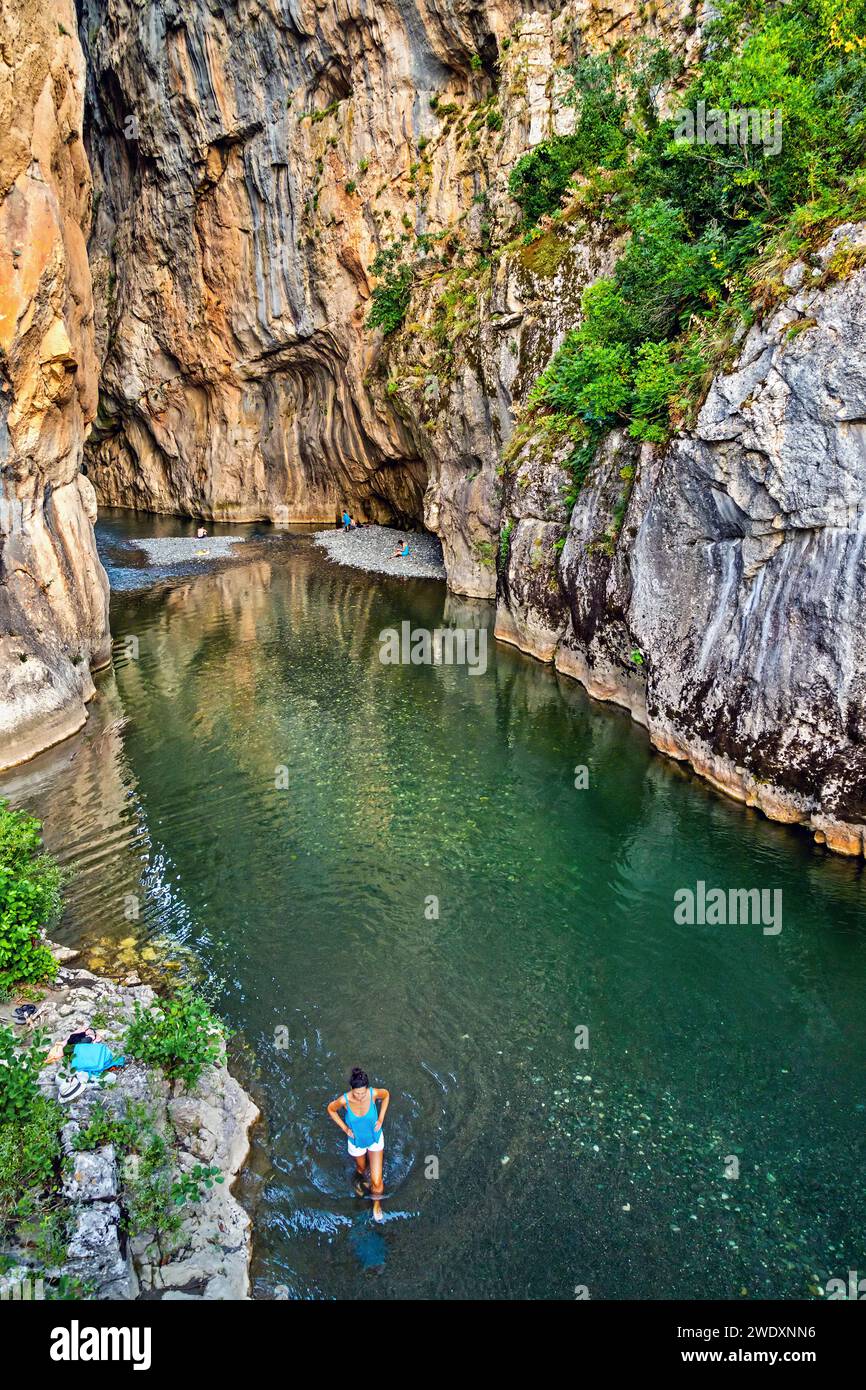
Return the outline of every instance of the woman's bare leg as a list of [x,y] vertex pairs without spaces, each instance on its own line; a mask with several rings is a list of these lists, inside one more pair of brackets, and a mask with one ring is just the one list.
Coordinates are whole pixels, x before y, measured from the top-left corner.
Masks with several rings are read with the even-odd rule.
[[364,1193],[366,1166],[367,1160],[366,1155],[360,1155],[354,1159],[356,1170],[355,1190],[357,1195],[362,1196]]
[[[383,1166],[384,1150],[370,1151],[368,1155],[370,1164],[371,1187],[374,1198],[381,1196],[383,1189]],[[373,1209],[374,1220],[379,1221],[383,1219],[382,1214],[381,1203],[375,1199]]]

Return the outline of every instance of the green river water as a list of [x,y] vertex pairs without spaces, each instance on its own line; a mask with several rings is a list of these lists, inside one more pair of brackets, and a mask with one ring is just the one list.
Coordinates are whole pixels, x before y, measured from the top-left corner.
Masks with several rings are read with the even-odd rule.
[[[179,964],[200,977],[235,1031],[235,1063],[266,1115],[243,1193],[255,1215],[254,1291],[302,1297],[536,1298],[813,1297],[828,1278],[866,1269],[862,1224],[866,949],[863,870],[710,791],[687,771],[657,756],[624,712],[590,701],[578,686],[491,638],[484,675],[448,666],[383,666],[377,636],[387,626],[492,622],[489,607],[448,598],[441,583],[386,579],[332,566],[306,537],[261,538],[241,564],[136,590],[124,539],[135,532],[190,533],[185,524],[106,516],[100,534],[113,578],[112,633],[139,641],[103,678],[86,731],[0,782],[0,791],[43,817],[49,846],[74,870],[60,938],[87,947],[89,961],[169,974]],[[386,1126],[386,1223],[374,1227],[369,1203],[353,1198],[343,1140],[324,1112],[357,1062],[393,1094]],[[784,927],[677,925],[673,893],[700,880],[712,886],[781,889]],[[575,789],[575,766],[588,768],[588,788]],[[589,1048],[575,1048],[579,1027],[589,1028]],[[439,918],[424,914],[434,894]]]

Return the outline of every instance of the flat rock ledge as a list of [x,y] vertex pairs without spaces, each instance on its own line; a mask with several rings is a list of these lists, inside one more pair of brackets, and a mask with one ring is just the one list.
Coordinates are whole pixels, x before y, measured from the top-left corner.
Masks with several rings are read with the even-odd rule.
[[[370,524],[345,532],[341,529],[317,532],[314,536],[315,543],[326,551],[329,558],[336,563],[367,571],[385,574],[401,578],[428,578],[445,580],[447,576],[440,543],[435,536]],[[406,559],[392,555],[405,539],[409,540],[410,554]]]
[[[174,1299],[247,1300],[250,1296],[251,1219],[230,1190],[250,1152],[249,1132],[261,1112],[222,1062],[206,1069],[193,1093],[180,1082],[172,1086],[158,1070],[130,1060],[119,1072],[111,1073],[66,1106],[62,1140],[63,1157],[74,1159],[64,1180],[63,1195],[69,1206],[70,1239],[64,1264],[53,1272],[86,1281],[95,1300]],[[122,1118],[129,1102],[148,1107],[155,1129],[169,1145],[176,1176],[201,1164],[217,1166],[225,1177],[198,1201],[181,1207],[182,1229],[166,1241],[152,1236],[127,1236],[125,1229],[125,1177],[112,1144],[92,1151],[76,1152],[72,1143],[98,1103]],[[122,1052],[122,1038],[137,1003],[147,1007],[157,996],[133,974],[120,984],[67,963],[77,953],[52,945],[56,959],[62,961],[55,986],[46,995],[33,1022],[56,1043],[100,1018],[99,1035],[117,1055]],[[56,1098],[58,1065],[47,1064],[40,1080],[48,1095]]]

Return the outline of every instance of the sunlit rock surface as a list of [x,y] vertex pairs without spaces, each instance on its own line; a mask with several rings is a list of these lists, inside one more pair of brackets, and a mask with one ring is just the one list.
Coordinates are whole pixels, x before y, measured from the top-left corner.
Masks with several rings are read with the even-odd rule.
[[[375,5],[246,3],[209,8],[193,0],[136,5],[123,0],[85,0],[81,26],[90,61],[90,147],[99,200],[91,258],[101,307],[102,404],[92,452],[99,497],[114,504],[235,519],[332,520],[342,501],[372,520],[422,521],[430,461],[420,455],[417,433],[387,397],[364,384],[377,370],[381,335],[364,331],[370,296],[368,269],[377,251],[406,230],[447,226],[466,212],[485,182],[480,155],[470,160],[429,104],[442,92],[468,103],[489,88],[497,44],[519,12],[515,3],[432,6],[407,0]],[[425,210],[409,193],[424,140],[431,147]]]
[[72,0],[48,0],[40,6],[12,0],[0,18],[0,767],[17,763],[73,732],[86,719],[86,702],[93,694],[91,670],[108,660],[107,583],[96,553],[92,525],[96,512],[93,488],[81,471],[85,431],[97,405],[97,365],[94,352],[92,299],[85,240],[89,218],[91,183],[83,142],[84,66]]

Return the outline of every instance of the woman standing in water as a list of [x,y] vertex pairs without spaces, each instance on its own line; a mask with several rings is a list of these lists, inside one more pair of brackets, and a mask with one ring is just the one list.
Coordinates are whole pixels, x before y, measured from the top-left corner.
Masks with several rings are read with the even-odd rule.
[[[380,1197],[383,1190],[383,1158],[384,1144],[383,1125],[390,1099],[389,1090],[382,1088],[371,1088],[367,1073],[355,1066],[352,1071],[348,1091],[334,1100],[327,1107],[329,1117],[348,1135],[348,1152],[355,1160],[357,1172],[355,1191],[360,1196],[364,1195],[366,1165],[369,1157],[369,1182],[374,1198],[373,1212],[374,1220],[382,1221]],[[338,1113],[341,1109],[345,1111],[345,1121]],[[376,1101],[382,1104],[377,1112]]]

